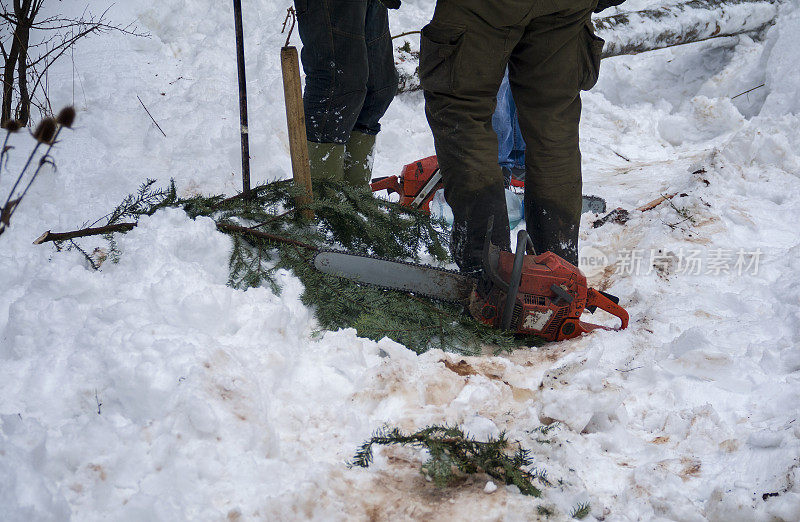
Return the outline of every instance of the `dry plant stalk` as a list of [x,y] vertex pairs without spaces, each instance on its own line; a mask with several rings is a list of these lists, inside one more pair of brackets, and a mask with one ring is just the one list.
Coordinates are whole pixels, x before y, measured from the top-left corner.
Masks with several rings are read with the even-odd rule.
[[[0,209],[0,236],[10,225],[12,216],[42,170],[45,165],[52,165],[55,169],[55,164],[50,154],[63,128],[71,128],[77,115],[73,107],[67,107],[60,112],[57,118],[46,118],[39,123],[32,135],[36,141],[36,143],[7,196],[3,205]],[[0,174],[5,168],[9,153],[12,148],[8,143],[11,135],[19,131],[22,127],[21,122],[13,120],[4,126],[7,132],[3,149],[0,155]],[[38,159],[38,163],[21,192],[17,193],[39,150],[42,146],[46,147],[45,151]]]

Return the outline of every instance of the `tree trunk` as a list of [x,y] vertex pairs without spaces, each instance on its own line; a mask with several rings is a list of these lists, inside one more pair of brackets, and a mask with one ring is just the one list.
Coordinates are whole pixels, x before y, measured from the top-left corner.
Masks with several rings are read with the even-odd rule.
[[20,119],[24,116],[23,124],[27,124],[30,110],[30,100],[27,83],[27,54],[29,43],[30,30],[33,22],[33,15],[31,9],[33,0],[14,0],[14,16],[16,23],[13,29],[11,48],[4,64],[2,112],[0,116],[0,123],[4,123],[14,118],[12,111],[15,77],[14,73],[17,68],[20,76],[19,81],[21,98],[20,111]]
[[23,125],[27,125],[29,120],[31,102],[28,87],[28,62],[27,64],[31,22],[33,21],[28,18],[20,19],[17,31],[16,31],[19,44],[18,71],[19,98],[18,105],[19,108],[17,118]]
[[12,114],[13,88],[15,80],[15,72],[20,49],[19,40],[17,36],[18,26],[14,30],[10,49],[4,65],[3,86],[2,115],[0,118],[0,122],[4,124],[13,118]]

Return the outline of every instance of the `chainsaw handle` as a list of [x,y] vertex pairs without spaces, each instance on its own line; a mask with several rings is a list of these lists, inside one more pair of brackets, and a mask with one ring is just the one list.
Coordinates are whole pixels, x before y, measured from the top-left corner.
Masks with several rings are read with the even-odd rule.
[[628,327],[629,320],[629,316],[626,310],[612,300],[605,294],[590,287],[588,290],[586,308],[597,307],[615,316],[621,320],[621,326],[614,330],[622,330]]
[[501,330],[510,330],[517,297],[522,276],[522,271],[526,250],[527,244],[530,240],[525,230],[520,230],[518,233],[517,245],[512,272],[509,281],[508,286],[509,286],[505,305],[503,311],[501,323]]
[[373,179],[370,185],[372,192],[376,192],[382,190],[387,190],[389,194],[393,193],[397,193],[402,196],[401,186],[398,175],[384,177]]

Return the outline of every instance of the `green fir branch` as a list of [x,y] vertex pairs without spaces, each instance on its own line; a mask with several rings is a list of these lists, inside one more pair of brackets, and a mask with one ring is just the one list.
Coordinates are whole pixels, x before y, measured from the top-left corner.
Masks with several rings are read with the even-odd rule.
[[574,507],[570,513],[570,517],[574,519],[580,520],[584,518],[590,514],[591,510],[591,506],[589,502],[581,502]]
[[[133,221],[167,207],[181,208],[193,219],[202,216],[212,218],[218,225],[237,225],[237,230],[220,229],[231,237],[231,251],[229,259],[229,285],[238,289],[266,286],[276,293],[281,291],[274,274],[281,269],[289,270],[302,281],[305,289],[301,297],[302,302],[313,309],[320,327],[329,330],[355,328],[360,336],[376,340],[388,337],[419,353],[435,348],[466,354],[476,354],[486,345],[500,350],[540,343],[530,338],[516,338],[508,333],[481,325],[466,314],[462,306],[425,299],[401,292],[373,287],[318,272],[310,263],[313,252],[295,245],[301,244],[328,249],[332,248],[393,259],[420,262],[446,263],[450,261],[448,254],[449,230],[444,222],[420,211],[407,208],[374,196],[367,188],[355,188],[341,183],[321,182],[315,184],[315,198],[310,206],[316,216],[312,222],[305,221],[295,202],[298,190],[292,181],[278,181],[252,188],[249,197],[198,196],[180,198],[173,180],[167,187],[158,188],[155,181],[148,179],[111,212],[92,224],[112,225],[124,221]],[[121,254],[115,240],[116,232],[106,236],[109,260],[117,261]],[[296,242],[291,244],[269,238],[283,238]],[[261,235],[250,234],[248,230],[257,230]]]
[[452,483],[458,475],[455,470],[462,474],[484,473],[505,484],[517,486],[522,494],[539,497],[541,492],[532,482],[536,477],[526,470],[533,462],[529,451],[519,446],[510,454],[511,445],[503,432],[496,438],[490,438],[485,442],[477,441],[457,427],[433,425],[411,434],[405,434],[395,427],[384,427],[376,431],[372,437],[361,445],[352,460],[348,463],[349,467],[368,467],[373,461],[373,446],[403,445],[428,450],[429,458],[422,466],[421,471],[439,487],[444,487]]

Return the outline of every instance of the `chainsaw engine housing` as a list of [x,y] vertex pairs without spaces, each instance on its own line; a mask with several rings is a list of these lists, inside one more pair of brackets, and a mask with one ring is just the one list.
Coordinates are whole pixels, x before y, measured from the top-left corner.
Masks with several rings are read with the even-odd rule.
[[[535,335],[550,341],[555,341],[573,338],[598,328],[605,329],[610,328],[581,321],[581,316],[586,309],[600,308],[618,317],[622,324],[618,329],[624,329],[628,322],[628,313],[616,304],[613,297],[589,288],[586,278],[578,268],[552,252],[546,252],[539,255],[525,255],[521,264],[521,274],[517,274],[519,285],[515,293],[485,280],[486,299],[480,299],[478,308],[471,306],[471,312],[476,319],[490,326],[500,327],[506,307],[513,306],[513,311],[507,329],[518,334]],[[496,274],[504,282],[514,282],[515,254],[508,252],[498,252]]]

